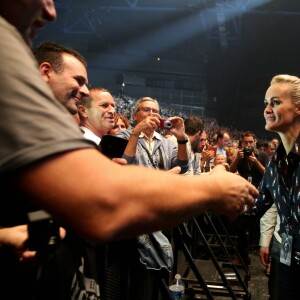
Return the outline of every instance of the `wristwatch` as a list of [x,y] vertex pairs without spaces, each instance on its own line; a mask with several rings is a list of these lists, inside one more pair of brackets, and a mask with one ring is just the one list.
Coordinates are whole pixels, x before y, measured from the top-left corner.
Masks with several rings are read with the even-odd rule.
[[184,139],[186,140],[177,140],[177,143],[180,144],[186,144],[188,141],[188,139]]

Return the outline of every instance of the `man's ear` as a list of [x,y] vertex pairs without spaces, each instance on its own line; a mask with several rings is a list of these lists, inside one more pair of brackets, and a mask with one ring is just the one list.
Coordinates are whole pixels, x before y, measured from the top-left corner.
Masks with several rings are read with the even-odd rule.
[[39,67],[40,73],[44,80],[48,83],[50,79],[51,75],[51,73],[53,70],[50,64],[51,63],[46,62],[42,62],[44,63],[41,63]]
[[136,121],[136,113],[134,113],[133,116],[133,120]]
[[195,141],[201,142],[200,141],[200,132],[198,132],[194,134],[192,139]]
[[80,103],[77,107],[78,111],[78,113],[81,117],[86,118],[87,118],[87,111],[85,107],[86,106],[84,106],[81,104]]
[[300,114],[300,105],[298,104],[297,103],[295,112],[296,116],[298,116],[299,118]]

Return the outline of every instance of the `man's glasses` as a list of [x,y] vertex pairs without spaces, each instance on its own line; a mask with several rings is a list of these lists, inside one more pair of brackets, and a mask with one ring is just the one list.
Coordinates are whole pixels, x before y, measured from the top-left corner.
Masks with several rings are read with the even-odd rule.
[[200,142],[206,141],[208,140],[204,138],[200,138]]
[[159,113],[159,110],[153,108],[147,107],[141,107],[136,111],[141,111],[147,113],[151,112],[154,113]]

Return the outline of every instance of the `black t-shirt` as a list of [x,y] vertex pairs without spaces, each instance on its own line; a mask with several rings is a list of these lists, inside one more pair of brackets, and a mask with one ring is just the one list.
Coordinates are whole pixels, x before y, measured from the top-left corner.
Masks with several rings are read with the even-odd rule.
[[21,36],[17,29],[0,16],[0,102],[1,109],[0,128],[0,187],[2,195],[7,195],[1,197],[0,226],[15,225],[24,223],[28,211],[33,210],[23,196],[16,193],[14,183],[15,177],[11,181],[11,186],[8,186],[6,180],[12,174],[44,159],[56,154],[77,149],[96,147],[91,141],[84,139],[80,130],[74,119],[64,106],[55,98],[48,84],[44,81],[39,72],[37,63],[30,49]]
[[95,300],[100,299],[100,293],[98,269],[96,262],[95,248],[82,240],[76,236],[69,233],[66,237],[60,244],[55,252],[46,256],[37,262],[31,261],[20,263],[17,258],[11,250],[6,248],[0,248],[0,291],[1,299],[21,300],[82,300],[80,299]]
[[[248,157],[245,157],[239,161],[238,164],[237,169],[240,175],[244,178],[248,180],[249,177],[252,177],[252,184],[256,187],[258,187],[263,176],[263,175],[257,168],[249,159],[248,161]],[[267,163],[269,158],[267,154],[263,151],[259,151],[255,148],[254,153],[260,163],[265,167]]]

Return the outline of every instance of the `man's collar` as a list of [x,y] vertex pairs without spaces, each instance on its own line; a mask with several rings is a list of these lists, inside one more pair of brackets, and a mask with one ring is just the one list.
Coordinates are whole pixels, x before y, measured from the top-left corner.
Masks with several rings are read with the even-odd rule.
[[[152,139],[154,139],[154,138],[158,140],[162,140],[162,135],[155,131],[154,132]],[[140,137],[145,138],[149,139],[148,138],[144,132],[141,132]]]
[[101,140],[101,138],[96,135],[89,129],[83,126],[80,126],[80,128],[83,132],[84,130],[84,138],[91,140],[97,144],[98,146]]

